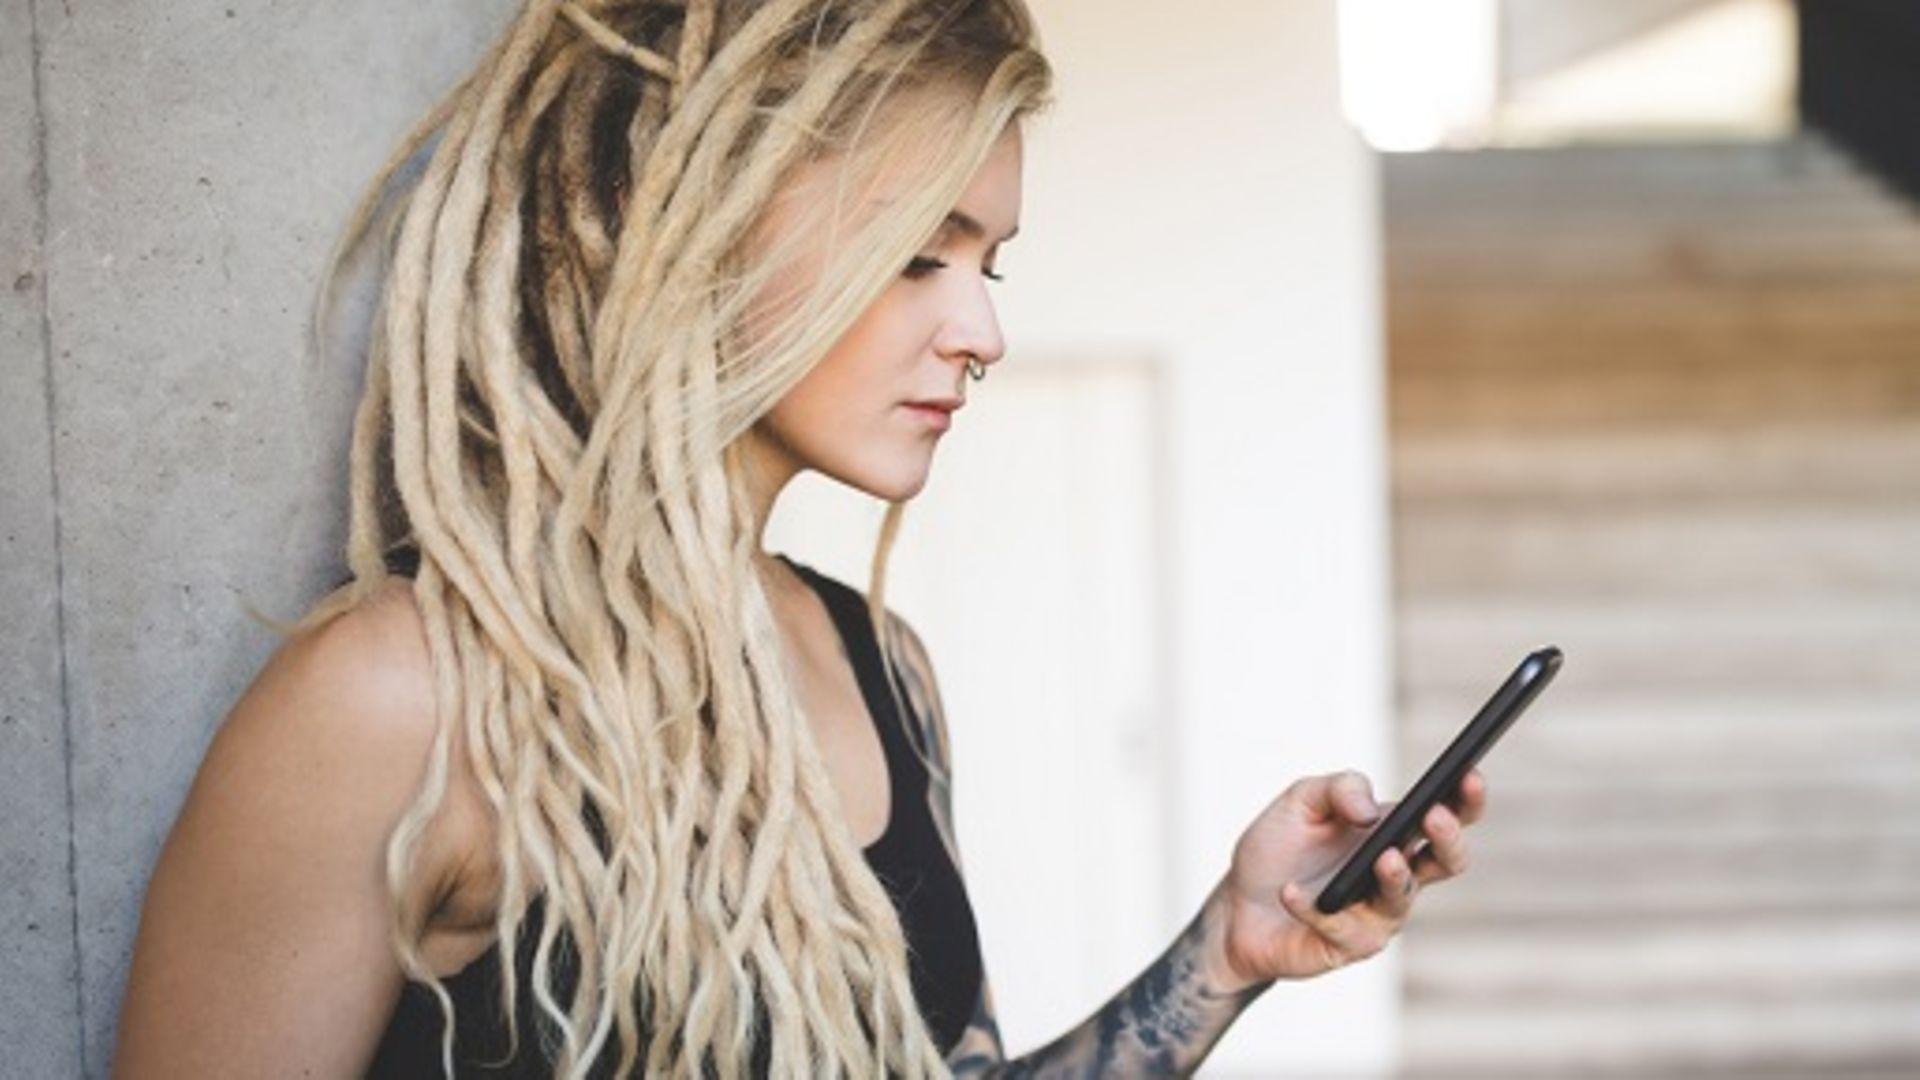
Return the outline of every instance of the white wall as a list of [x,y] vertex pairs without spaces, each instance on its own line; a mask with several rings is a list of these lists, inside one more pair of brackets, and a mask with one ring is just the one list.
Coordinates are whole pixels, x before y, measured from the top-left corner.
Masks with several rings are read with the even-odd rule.
[[[1010,1052],[1031,1050],[1086,1017],[1165,948],[1225,868],[1240,830],[1296,776],[1351,767],[1386,776],[1390,750],[1384,421],[1375,160],[1340,116],[1331,0],[1221,0],[1177,13],[1144,0],[1038,0],[1036,14],[1059,76],[1057,107],[1029,131],[1021,236],[1002,251],[999,302],[1010,351],[943,441],[929,486],[909,512],[889,583],[890,600],[916,622],[934,655],[954,728],[958,830]],[[1312,1076],[1378,1073],[1391,1065],[1397,1043],[1397,944],[1371,963],[1268,991],[1212,1054],[1207,1075]],[[767,541],[864,585],[875,517],[847,516],[834,493],[809,489],[783,505]],[[1062,376],[1146,406],[1107,409],[1098,422],[1051,407],[1076,438],[1024,433],[998,416],[1045,417]],[[1101,501],[1028,498],[1077,475],[1100,481]],[[1051,542],[1096,565],[1059,588]],[[1128,391],[1084,367],[1150,368]],[[1142,654],[1154,670],[1115,695],[1108,685]],[[1107,733],[1107,745],[1075,747],[1057,736],[1063,727]],[[1133,594],[1091,607],[1087,581]],[[1061,841],[1064,824],[1122,833]],[[1062,682],[1088,701],[1068,714],[1059,703]],[[1147,621],[1136,633],[1112,633],[1113,619]],[[1135,487],[1115,486],[1116,468],[1138,473]],[[1103,786],[1086,778],[1097,767],[1122,778]]]

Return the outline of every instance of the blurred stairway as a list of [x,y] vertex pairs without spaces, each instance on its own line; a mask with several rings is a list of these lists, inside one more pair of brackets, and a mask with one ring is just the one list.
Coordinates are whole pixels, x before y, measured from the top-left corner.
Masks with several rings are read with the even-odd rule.
[[1812,135],[1782,143],[1506,150],[1386,156],[1385,178],[1400,768],[1401,791],[1530,647],[1555,642],[1568,656],[1558,681],[1484,763],[1493,797],[1468,876],[1427,896],[1405,938],[1404,1076],[1920,1076],[1920,212]]

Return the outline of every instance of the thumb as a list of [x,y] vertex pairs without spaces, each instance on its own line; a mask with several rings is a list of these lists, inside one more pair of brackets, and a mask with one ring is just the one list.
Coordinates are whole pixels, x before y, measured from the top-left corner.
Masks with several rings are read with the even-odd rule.
[[1351,769],[1336,773],[1311,777],[1297,782],[1291,790],[1292,796],[1310,821],[1326,821],[1338,819],[1368,823],[1378,819],[1380,811],[1372,796],[1370,784],[1366,775]]
[[1382,808],[1373,796],[1370,781],[1365,775],[1357,770],[1347,770],[1335,775],[1328,786],[1329,799],[1335,806],[1341,816],[1360,824],[1371,824],[1381,818]]

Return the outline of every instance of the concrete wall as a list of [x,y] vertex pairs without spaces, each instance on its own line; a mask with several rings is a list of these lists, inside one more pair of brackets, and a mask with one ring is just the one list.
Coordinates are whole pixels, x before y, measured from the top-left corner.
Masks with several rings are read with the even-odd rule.
[[5,612],[10,631],[0,639],[0,816],[7,824],[0,832],[0,926],[0,1032],[0,1045],[24,1048],[39,1075],[60,1076],[75,1074],[80,1054],[69,794],[59,615],[60,565],[55,542],[56,514],[50,453],[49,394],[42,249],[44,233],[37,73],[32,13],[22,4],[0,8],[0,249],[6,257],[0,268],[0,446],[0,610]]
[[[467,66],[503,20],[510,3],[272,5],[242,0],[94,6],[26,0],[0,10],[0,436],[0,612],[10,625],[0,652],[0,853],[8,870],[0,896],[0,1042],[20,1076],[104,1075],[144,880],[213,729],[276,642],[241,606],[289,616],[327,582],[341,535],[346,426],[359,369],[347,356],[318,371],[302,360],[300,329],[323,254],[361,183],[412,119]],[[1034,348],[1083,353],[1104,347],[1168,357],[1170,610],[1176,666],[1168,674],[1181,801],[1172,894],[1197,900],[1254,814],[1295,775],[1356,765],[1379,777],[1389,766],[1387,620],[1373,160],[1338,118],[1332,3],[1220,2],[1202,19],[1168,17],[1157,4],[1036,3],[1062,82],[1062,110],[1032,148],[1022,236],[1005,261],[1022,275],[1002,311],[1010,337]],[[1326,1074],[1378,1066],[1393,1053],[1394,957],[1270,993],[1217,1051],[1210,1072]]]
[[0,893],[0,1036],[10,1076],[104,1075],[144,880],[213,729],[276,642],[243,612],[243,600],[279,617],[294,614],[330,574],[343,525],[344,436],[358,369],[349,361],[321,371],[303,361],[301,327],[322,259],[357,190],[401,133],[503,25],[504,2],[278,4],[239,0],[102,5],[23,1],[0,8],[0,345],[0,518],[4,523],[0,610],[9,628],[0,647],[0,855],[7,869]]

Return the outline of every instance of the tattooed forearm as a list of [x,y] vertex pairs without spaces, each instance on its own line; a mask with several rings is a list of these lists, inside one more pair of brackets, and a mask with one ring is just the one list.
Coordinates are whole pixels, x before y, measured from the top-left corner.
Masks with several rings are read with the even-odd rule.
[[[1046,1077],[1191,1076],[1232,1023],[1272,982],[1237,983],[1219,973],[1206,959],[1215,952],[1222,914],[1213,896],[1168,949],[1122,991],[1079,1026],[1037,1050],[1010,1061],[990,1060],[983,1053],[952,1061],[955,1076],[1006,1078]],[[997,1027],[991,1037],[997,1049]]]

